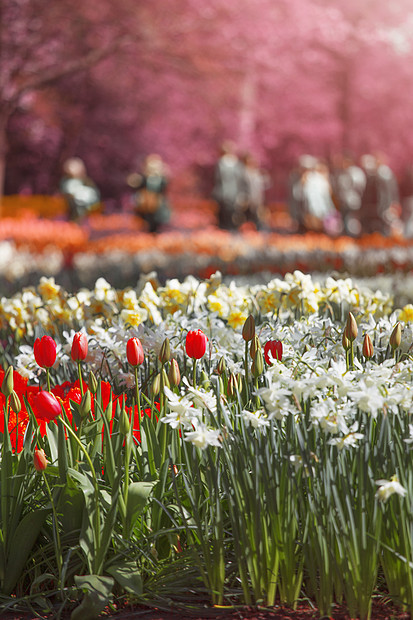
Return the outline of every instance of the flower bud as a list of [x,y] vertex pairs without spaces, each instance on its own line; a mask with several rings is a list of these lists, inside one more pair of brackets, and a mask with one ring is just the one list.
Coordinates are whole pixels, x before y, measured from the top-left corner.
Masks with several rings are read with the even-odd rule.
[[257,350],[261,348],[261,346],[257,335],[255,335],[252,340],[251,342],[250,349],[250,354],[252,361],[253,359],[254,361]]
[[363,341],[362,351],[363,355],[366,359],[371,359],[369,358],[373,357],[374,351],[373,345],[370,337],[369,334],[365,334]]
[[152,383],[151,390],[153,396],[156,396],[160,391],[161,374],[159,372],[155,377]]
[[208,389],[210,385],[209,377],[205,370],[202,370],[200,376],[200,380],[201,384],[204,389]]
[[34,356],[36,361],[39,366],[44,368],[48,368],[52,367],[56,360],[56,352],[57,346],[55,341],[49,336],[46,335],[41,338],[37,338],[34,344]]
[[36,471],[40,472],[45,470],[47,466],[48,462],[45,453],[43,449],[35,449],[34,454],[33,461]]
[[342,339],[342,343],[343,347],[346,351],[350,349],[351,344],[346,334],[346,329],[344,329],[343,332]]
[[255,334],[255,321],[254,317],[250,314],[247,318],[244,324],[242,332],[242,336],[245,341],[250,341],[254,338]]
[[1,388],[1,390],[3,394],[6,398],[10,396],[12,394],[14,386],[13,371],[13,367],[9,366],[4,376]]
[[264,346],[264,357],[267,364],[271,366],[273,362],[272,362],[270,358],[271,353],[272,358],[281,361],[283,354],[283,346],[281,341],[275,340],[268,340]]
[[264,360],[262,352],[259,348],[256,353],[256,355],[252,363],[251,368],[252,375],[256,378],[260,376],[263,372],[264,368]]
[[224,357],[222,356],[219,361],[216,367],[216,370],[217,374],[221,376],[221,375],[225,373],[226,369],[226,366]]
[[181,377],[180,373],[179,366],[176,359],[172,358],[170,362],[169,370],[168,375],[169,382],[172,388],[173,387],[178,386],[180,383]]
[[98,383],[96,378],[93,372],[91,371],[90,370],[88,381],[88,387],[91,393],[95,395],[97,391],[98,387]]
[[57,417],[62,413],[61,404],[60,402],[53,393],[46,391],[40,391],[34,396],[33,403],[33,411],[35,415],[36,419],[42,419],[49,422]]
[[238,384],[237,379],[234,373],[231,373],[228,380],[227,391],[228,396],[231,398],[235,396],[237,391],[238,391]]
[[350,342],[352,342],[357,338],[358,332],[357,322],[356,321],[353,314],[349,312],[345,328],[345,332],[346,336]]
[[85,361],[88,351],[88,339],[86,334],[82,332],[77,332],[74,336],[72,343],[71,352],[71,357],[73,361]]
[[397,349],[400,346],[401,342],[401,326],[400,322],[397,322],[391,334],[389,342],[390,345],[393,350]]
[[163,364],[164,364],[170,360],[171,353],[170,350],[170,343],[168,338],[166,337],[163,342],[160,350],[158,358],[162,365]]
[[125,409],[124,402],[120,413],[119,428],[119,430],[120,434],[125,436],[129,433],[130,427],[130,421]]
[[10,396],[10,404],[11,408],[16,414],[20,413],[21,409],[22,408],[20,399],[17,393],[13,390]]
[[186,345],[186,352],[189,357],[193,359],[198,359],[202,358],[205,353],[208,340],[207,336],[200,329],[195,331],[190,331],[187,333],[185,347]]
[[89,390],[86,390],[81,400],[79,412],[82,419],[86,418],[90,413],[91,409],[91,394]]
[[161,372],[162,386],[162,390],[164,386],[170,388],[170,384],[168,376],[164,367],[163,367]]
[[139,339],[135,337],[133,337],[128,340],[126,350],[128,363],[132,366],[137,366],[142,364],[144,360],[144,354],[142,345]]

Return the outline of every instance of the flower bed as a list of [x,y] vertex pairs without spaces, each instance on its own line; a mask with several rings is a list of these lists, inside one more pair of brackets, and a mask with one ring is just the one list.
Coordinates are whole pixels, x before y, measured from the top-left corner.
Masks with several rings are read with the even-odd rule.
[[92,289],[71,293],[44,277],[37,286],[1,300],[2,363],[7,372],[1,371],[2,435],[0,486],[2,568],[0,578],[2,608],[22,609],[30,605],[43,614],[72,609],[72,618],[96,617],[112,600],[180,609],[195,608],[207,599],[217,612],[232,605],[297,606],[304,596],[325,616],[347,607],[350,617],[368,618],[378,595],[401,611],[413,609],[413,589],[410,564],[413,559],[413,475],[412,372],[413,306],[396,309],[392,296],[358,286],[352,281],[327,278],[322,285],[299,271],[257,286],[224,285],[218,274],[203,282],[192,277],[159,285],[153,277],[136,289],[115,289],[101,278]]

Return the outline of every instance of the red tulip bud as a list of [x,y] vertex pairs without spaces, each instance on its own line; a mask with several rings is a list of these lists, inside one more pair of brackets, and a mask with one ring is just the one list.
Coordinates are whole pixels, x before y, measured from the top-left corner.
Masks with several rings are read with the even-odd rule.
[[34,453],[34,457],[33,460],[36,471],[40,472],[45,470],[47,466],[48,462],[45,453],[43,449],[35,449]]
[[79,332],[74,335],[72,344],[71,353],[71,357],[73,361],[82,361],[86,358],[88,351],[88,341],[87,336],[84,332]]
[[186,354],[193,359],[200,359],[205,353],[208,340],[207,336],[200,330],[195,331],[189,331],[186,337]]
[[137,337],[133,337],[128,340],[126,349],[128,362],[132,366],[137,366],[142,364],[144,360],[144,354],[142,345],[140,341]]
[[242,332],[242,336],[245,341],[250,341],[254,338],[255,334],[255,320],[253,316],[249,315],[246,320],[244,324]]
[[363,345],[362,350],[363,356],[368,359],[372,357],[374,353],[374,350],[372,342],[370,336],[366,333],[363,340]]
[[272,365],[272,361],[270,360],[269,353],[271,353],[273,359],[282,360],[283,350],[283,346],[281,341],[273,340],[269,340],[264,346],[264,356],[265,360],[268,365]]
[[357,323],[354,316],[351,312],[349,312],[345,328],[345,334],[347,338],[350,342],[352,342],[356,339],[358,334],[358,330]]
[[54,419],[61,414],[62,411],[60,402],[59,401],[54,394],[46,391],[40,391],[35,395],[33,403],[34,405],[34,412],[37,419],[42,419],[48,422]]
[[48,368],[52,367],[56,360],[56,344],[54,340],[49,336],[46,335],[41,338],[37,338],[34,344],[34,356],[36,361],[38,365],[44,368]]

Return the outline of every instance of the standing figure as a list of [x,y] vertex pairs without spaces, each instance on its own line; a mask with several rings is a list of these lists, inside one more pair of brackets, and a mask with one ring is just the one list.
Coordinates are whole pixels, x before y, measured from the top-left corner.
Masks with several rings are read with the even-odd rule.
[[267,174],[261,171],[256,160],[251,154],[248,153],[243,156],[242,161],[241,196],[240,201],[243,212],[243,220],[247,222],[252,222],[258,230],[266,228],[265,191],[269,185],[269,179]]
[[306,210],[305,223],[308,230],[321,232],[322,231],[335,234],[337,226],[336,222],[337,214],[332,198],[332,189],[330,184],[328,167],[322,162],[317,162],[313,168],[304,173],[303,178],[303,190]]
[[170,218],[170,209],[166,194],[168,181],[165,164],[160,156],[156,154],[151,154],[146,157],[142,173],[143,174],[133,173],[127,179],[128,185],[136,190],[135,197],[135,212],[147,223],[149,232],[154,233],[158,232],[160,227],[168,222]]
[[100,204],[100,192],[95,184],[87,175],[85,164],[81,159],[76,157],[66,160],[63,166],[63,171],[64,175],[60,183],[60,191],[65,197],[68,205],[69,213],[69,219],[77,221],[81,220],[87,215],[98,208]]
[[215,183],[212,195],[218,205],[218,223],[221,228],[229,230],[237,229],[241,223],[242,217],[241,197],[242,189],[242,166],[234,150],[232,143],[226,141],[221,148],[220,155],[215,168]]
[[353,159],[348,155],[343,155],[340,165],[336,168],[334,176],[334,192],[343,221],[344,233],[351,236],[358,236],[361,232],[361,226],[360,215],[362,203],[362,198],[366,183],[366,175],[362,168],[356,165]]

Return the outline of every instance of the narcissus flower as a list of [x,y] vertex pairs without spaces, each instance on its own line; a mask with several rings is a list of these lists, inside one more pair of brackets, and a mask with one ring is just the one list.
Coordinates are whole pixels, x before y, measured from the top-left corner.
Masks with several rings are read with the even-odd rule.
[[88,351],[88,341],[87,336],[84,332],[79,332],[74,335],[72,344],[71,353],[71,357],[73,361],[82,361],[86,359]]
[[35,449],[34,454],[33,461],[36,471],[40,472],[45,470],[47,466],[48,462],[46,456],[46,455],[43,449]]
[[186,354],[193,359],[198,359],[202,358],[205,353],[208,340],[207,336],[200,329],[195,331],[189,331],[186,337]]
[[133,337],[128,340],[126,349],[128,362],[132,366],[137,366],[142,364],[144,360],[144,354],[142,345],[140,341],[137,337]]
[[49,336],[46,335],[41,338],[37,338],[34,344],[34,356],[36,361],[38,365],[44,368],[48,368],[52,367],[56,360],[56,342]]
[[264,356],[265,360],[268,365],[272,365],[272,361],[269,354],[271,354],[272,358],[280,361],[282,360],[283,348],[282,342],[277,340],[269,340],[264,346]]

